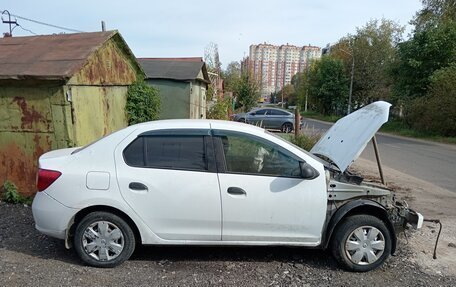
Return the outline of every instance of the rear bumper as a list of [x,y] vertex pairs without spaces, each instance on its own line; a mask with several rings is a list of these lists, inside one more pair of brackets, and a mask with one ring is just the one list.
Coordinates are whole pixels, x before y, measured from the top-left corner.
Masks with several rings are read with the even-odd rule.
[[33,200],[32,209],[36,229],[42,233],[47,235],[53,237],[60,239],[65,239],[66,230],[70,221],[77,211],[77,209],[69,208],[65,206],[48,195],[44,192],[38,192]]

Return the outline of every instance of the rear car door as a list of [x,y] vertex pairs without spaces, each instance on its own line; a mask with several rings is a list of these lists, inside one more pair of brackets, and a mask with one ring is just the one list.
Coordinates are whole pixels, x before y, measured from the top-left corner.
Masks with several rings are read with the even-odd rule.
[[221,240],[221,212],[220,193],[214,158],[213,147],[209,129],[170,129],[164,130],[136,131],[124,140],[116,149],[115,155],[118,182],[123,198],[159,238],[167,240],[180,240],[213,241]]
[[[292,120],[292,116],[288,112],[274,109],[271,109],[270,124],[270,128],[273,129],[281,129],[283,124],[290,121],[291,118]],[[290,122],[293,123],[293,121]]]

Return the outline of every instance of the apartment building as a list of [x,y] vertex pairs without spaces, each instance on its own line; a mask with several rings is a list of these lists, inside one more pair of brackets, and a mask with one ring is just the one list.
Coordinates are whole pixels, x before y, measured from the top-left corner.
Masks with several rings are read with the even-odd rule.
[[261,84],[261,93],[262,97],[267,97],[272,93],[281,90],[286,85],[291,83],[291,79],[297,72],[301,72],[308,68],[311,61],[322,56],[320,47],[312,46],[309,45],[300,47],[288,44],[279,46],[263,43],[265,44],[252,45],[250,46],[249,57],[247,61],[249,70]]

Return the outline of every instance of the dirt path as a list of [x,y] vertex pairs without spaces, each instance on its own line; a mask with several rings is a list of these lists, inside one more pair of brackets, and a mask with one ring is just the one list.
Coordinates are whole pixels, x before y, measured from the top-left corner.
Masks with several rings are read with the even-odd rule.
[[[432,257],[433,251],[438,229],[438,225],[425,222],[421,230],[412,232],[412,236],[409,239],[409,246],[413,252],[410,259],[417,264],[422,271],[430,274],[449,275],[456,276],[456,193],[450,191],[439,187],[430,183],[408,175],[402,172],[390,168],[384,167],[384,172],[387,185],[395,190],[399,198],[404,198],[409,204],[411,208],[423,214],[425,218],[434,219],[440,219],[443,225],[443,228],[438,247],[436,261]],[[364,175],[368,179],[378,181],[379,175],[376,163],[360,158],[351,166],[355,171]]]

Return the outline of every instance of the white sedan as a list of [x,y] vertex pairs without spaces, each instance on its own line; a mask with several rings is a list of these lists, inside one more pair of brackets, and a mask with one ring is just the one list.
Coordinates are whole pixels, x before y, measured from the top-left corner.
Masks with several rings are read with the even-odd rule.
[[[170,120],[149,122],[128,127],[103,138],[85,147],[51,151],[40,157],[37,184],[38,192],[33,203],[33,213],[37,229],[45,234],[65,240],[67,248],[74,247],[77,253],[86,264],[101,267],[113,267],[129,259],[137,244],[250,245],[283,245],[330,249],[340,264],[348,270],[367,271],[377,267],[395,250],[396,241],[395,230],[409,222],[420,228],[421,215],[395,203],[391,191],[384,187],[367,184],[346,172],[346,168],[357,156],[370,138],[388,117],[389,103],[377,102],[377,107],[361,114],[362,136],[345,138],[345,144],[350,150],[344,150],[338,137],[344,125],[353,130],[350,119],[324,137],[315,148],[315,154],[324,155],[331,163],[323,160],[258,127],[236,122],[208,120]],[[337,139],[336,143],[327,141],[331,138]],[[342,154],[330,151],[343,150]]]

